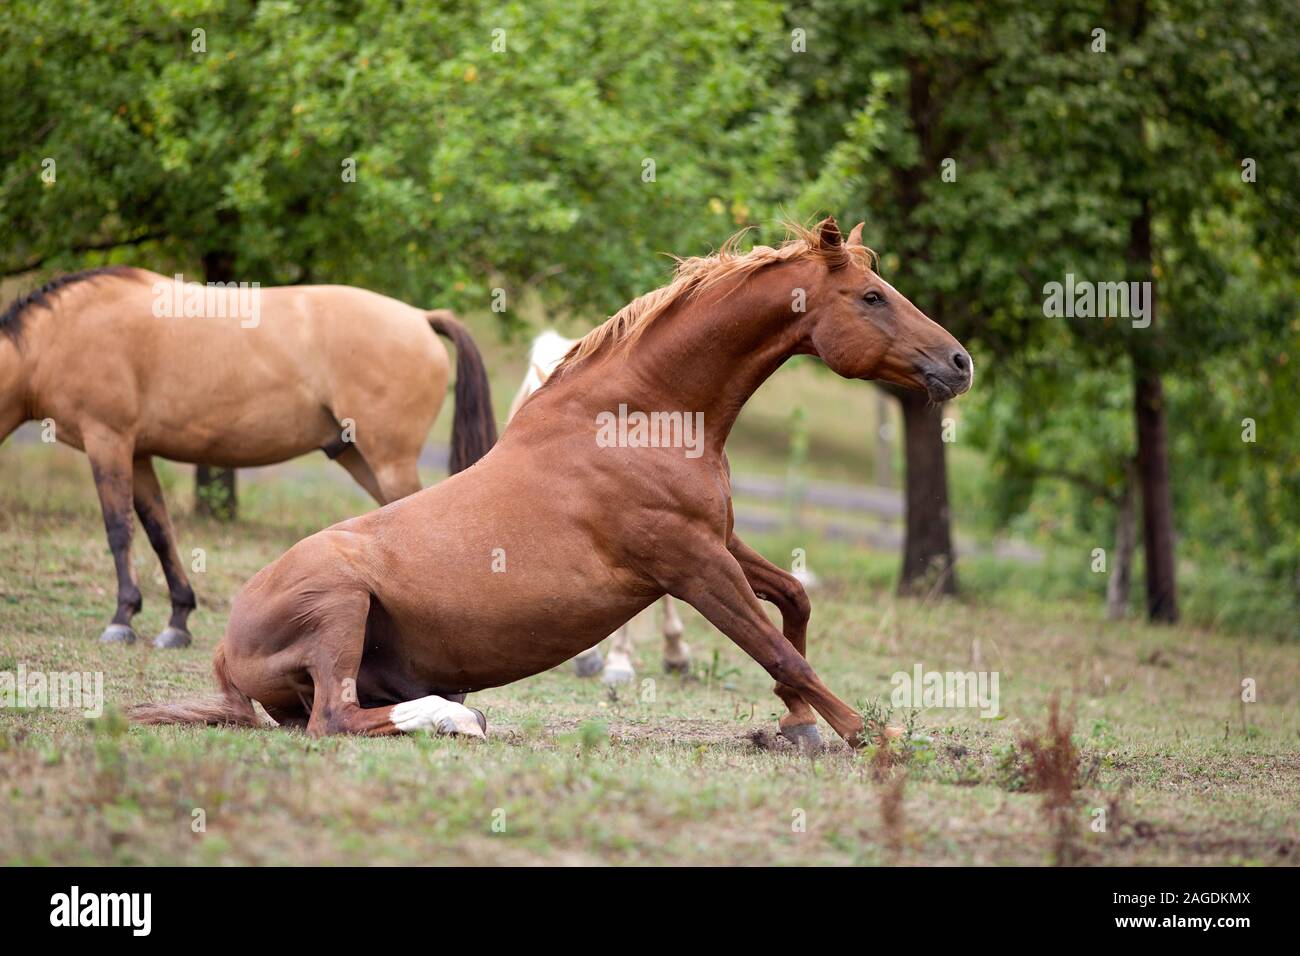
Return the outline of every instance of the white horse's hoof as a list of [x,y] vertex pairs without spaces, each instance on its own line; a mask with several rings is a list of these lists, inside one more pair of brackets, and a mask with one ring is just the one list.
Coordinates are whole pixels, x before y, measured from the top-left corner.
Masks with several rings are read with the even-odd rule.
[[691,667],[691,654],[689,646],[679,640],[676,649],[674,658],[664,657],[663,666],[665,673],[689,674]]
[[136,633],[129,625],[117,624],[110,624],[101,634],[100,641],[106,643],[114,643],[133,644],[137,639]]
[[188,647],[192,642],[192,637],[188,631],[169,626],[156,636],[153,642],[155,647],[166,649]]
[[581,654],[573,659],[574,668],[578,677],[593,677],[601,673],[604,663],[598,648],[594,648]]
[[816,724],[801,724],[781,728],[781,735],[793,743],[801,750],[812,752],[820,750],[823,745],[821,736]]
[[436,696],[426,697],[394,705],[390,715],[391,722],[402,732],[426,731],[439,734],[452,734],[480,738],[486,738],[486,721],[481,712]]
[[628,655],[620,652],[611,652],[606,662],[602,675],[603,684],[612,685],[628,683],[635,679],[635,669]]

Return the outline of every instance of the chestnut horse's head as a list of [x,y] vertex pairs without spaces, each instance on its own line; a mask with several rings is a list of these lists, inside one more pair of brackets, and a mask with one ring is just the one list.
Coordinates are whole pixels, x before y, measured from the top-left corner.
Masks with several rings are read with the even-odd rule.
[[973,363],[968,353],[954,337],[928,317],[873,270],[873,255],[861,244],[862,223],[855,227],[845,241],[834,219],[828,217],[804,238],[827,266],[821,286],[807,291],[806,340],[809,350],[816,354],[836,373],[847,378],[878,379],[899,386],[926,390],[933,401],[942,402],[968,391],[973,381]]

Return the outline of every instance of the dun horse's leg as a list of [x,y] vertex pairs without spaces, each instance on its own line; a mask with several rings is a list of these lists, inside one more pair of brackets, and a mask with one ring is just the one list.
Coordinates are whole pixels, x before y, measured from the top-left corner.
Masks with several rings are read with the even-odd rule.
[[395,461],[380,461],[372,462],[373,470],[385,502],[391,502],[415,493],[422,489],[418,472],[417,458],[411,458]]
[[90,460],[92,472],[100,502],[109,546],[113,556],[117,578],[117,608],[111,622],[101,635],[100,641],[132,643],[137,639],[130,620],[142,607],[142,597],[132,569],[131,548],[134,526],[132,513],[133,487],[132,443],[124,437],[111,432],[92,428],[83,430],[84,448]]
[[865,740],[863,719],[826,687],[802,655],[768,620],[738,561],[729,550],[719,550],[689,563],[702,571],[674,586],[672,594],[690,603],[714,625],[764,667],[777,683],[793,689],[819,713],[850,746],[860,746]]
[[663,627],[664,646],[663,665],[665,671],[671,673],[689,673],[691,658],[690,646],[682,639],[684,627],[672,598],[666,595],[662,600],[664,614]]
[[420,731],[486,737],[486,721],[480,712],[443,697],[432,695],[393,705],[363,709],[358,702],[356,690],[363,650],[366,618],[369,609],[370,595],[364,591],[329,595],[327,606],[315,609],[317,648],[314,661],[307,668],[314,685],[311,712],[306,731],[314,736],[346,733],[377,736]]
[[379,483],[369,465],[355,445],[350,445],[335,459],[378,504],[383,505],[387,503],[380,488]]
[[[804,587],[795,577],[774,565],[733,535],[728,547],[739,563],[747,581],[757,597],[775,605],[781,613],[784,637],[800,655],[806,657],[806,633],[811,607]],[[802,746],[819,747],[821,742],[814,711],[794,687],[778,682],[774,691],[787,706],[788,713],[780,718],[781,734]]]
[[167,627],[154,638],[154,646],[161,648],[180,648],[188,646],[193,640],[186,626],[189,616],[196,606],[195,594],[184,571],[175,542],[175,535],[151,458],[137,458],[134,464],[133,494],[136,513],[159,560],[168,586],[172,611]]

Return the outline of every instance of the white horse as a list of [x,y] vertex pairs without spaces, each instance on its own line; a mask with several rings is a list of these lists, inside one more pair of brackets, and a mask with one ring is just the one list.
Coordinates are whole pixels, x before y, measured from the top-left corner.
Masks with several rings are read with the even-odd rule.
[[[652,604],[612,634],[612,642],[607,659],[602,660],[598,644],[574,658],[573,662],[578,675],[585,678],[600,673],[605,684],[618,684],[632,681],[636,676],[632,660],[633,630],[640,636],[654,627],[654,608]],[[546,331],[536,338],[531,348],[529,368],[508,413],[511,419],[523,404],[547,379],[577,340],[565,338],[554,331]],[[672,598],[664,595],[661,602],[664,610],[662,631],[664,640],[663,667],[668,672],[688,672],[690,665],[690,648],[682,639],[683,625]]]

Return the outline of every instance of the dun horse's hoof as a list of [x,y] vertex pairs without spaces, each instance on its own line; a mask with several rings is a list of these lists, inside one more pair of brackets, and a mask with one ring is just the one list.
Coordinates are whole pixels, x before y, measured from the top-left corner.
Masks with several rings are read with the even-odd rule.
[[573,661],[576,674],[580,677],[593,677],[601,673],[604,663],[598,649],[593,649],[575,657]]
[[781,728],[781,734],[793,743],[801,750],[811,752],[819,751],[823,745],[821,736],[816,724],[801,724]]
[[685,675],[690,673],[690,659],[676,660],[663,659],[663,669],[665,673],[672,674],[680,674]]
[[119,624],[111,624],[101,634],[100,641],[104,643],[114,643],[133,644],[137,639],[136,633],[129,625]]
[[155,637],[153,643],[156,648],[175,649],[187,647],[192,643],[192,637],[188,631],[173,627],[168,627]]

